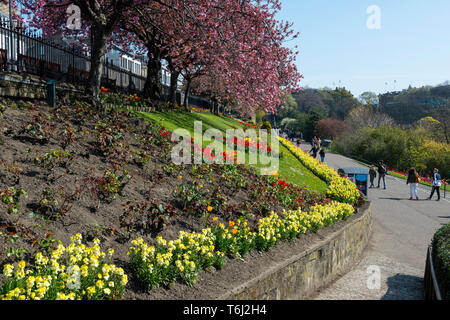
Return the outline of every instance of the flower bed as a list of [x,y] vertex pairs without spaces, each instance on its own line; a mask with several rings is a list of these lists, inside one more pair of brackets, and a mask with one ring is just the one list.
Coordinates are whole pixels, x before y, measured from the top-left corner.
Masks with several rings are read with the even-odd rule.
[[[8,154],[28,154],[25,160],[18,159],[1,162],[0,189],[0,238],[1,242],[0,261],[4,273],[0,277],[0,299],[121,299],[127,280],[123,270],[115,266],[112,259],[113,250],[101,253],[98,239],[91,243],[90,239],[100,238],[115,250],[116,262],[128,264],[125,269],[134,272],[133,282],[139,280],[148,289],[158,286],[168,286],[175,281],[193,285],[201,270],[213,267],[219,270],[226,261],[225,256],[232,258],[244,257],[250,250],[267,250],[281,241],[290,240],[309,231],[315,231],[353,213],[353,206],[329,202],[329,198],[278,179],[274,176],[262,177],[244,166],[207,164],[187,166],[170,163],[170,131],[153,125],[147,125],[130,117],[129,112],[118,110],[99,116],[87,105],[77,102],[46,113],[47,108],[18,115],[8,111],[6,118],[11,130],[18,131],[32,123],[32,129],[24,133],[26,137],[43,144],[40,150],[29,142],[16,145],[11,137],[6,136],[5,150],[14,147]],[[250,151],[269,147],[255,138],[228,141],[243,146]],[[188,139],[184,139],[194,148],[211,157],[222,156],[235,162],[236,153],[212,154],[213,150],[196,145]],[[123,294],[142,297],[140,287],[134,283]],[[58,245],[57,239],[66,239],[76,233],[68,247]],[[23,117],[33,117],[33,122],[22,122]],[[179,192],[165,194],[175,186]],[[47,120],[40,127],[36,125],[42,119]],[[76,161],[67,162],[70,153]],[[36,169],[39,175],[28,175]],[[127,241],[142,237],[131,244]],[[26,214],[26,210],[32,208],[33,212]],[[19,182],[17,175],[23,172]],[[174,237],[181,230],[180,237]],[[199,233],[189,233],[194,229]]]
[[328,184],[328,188],[326,194],[331,198],[340,202],[351,204],[355,204],[360,196],[359,191],[355,184],[348,179],[342,177],[332,168],[318,161],[286,139],[279,137],[281,143],[290,151],[295,155],[300,162],[317,176]]
[[0,289],[0,300],[88,300],[117,299],[121,298],[128,279],[122,268],[118,268],[113,264],[109,264],[114,251],[110,249],[107,254],[101,251],[99,246],[100,240],[94,239],[92,248],[83,245],[81,233],[71,237],[71,244],[66,247],[60,243],[56,250],[52,251],[49,257],[39,252],[35,255],[35,265],[27,269],[24,261],[18,262],[16,272],[14,272],[15,267],[10,264],[4,265],[3,271],[6,281]]
[[227,225],[218,222],[218,217],[213,217],[208,228],[203,229],[201,233],[192,233],[180,232],[178,239],[167,241],[158,236],[157,246],[150,246],[140,238],[132,241],[133,245],[128,252],[131,268],[144,287],[148,290],[161,286],[170,286],[173,282],[180,280],[188,285],[193,285],[197,279],[199,271],[214,266],[217,270],[223,267],[225,255],[236,258],[241,258],[252,249],[267,250],[275,245],[280,241],[287,241],[292,240],[301,235],[311,231],[315,232],[340,220],[345,220],[353,215],[354,209],[352,205],[333,201],[329,204],[312,206],[309,212],[304,212],[300,209],[284,211],[280,214],[273,212],[267,217],[259,219],[257,232],[251,232],[246,220],[242,218],[237,221],[228,221]]

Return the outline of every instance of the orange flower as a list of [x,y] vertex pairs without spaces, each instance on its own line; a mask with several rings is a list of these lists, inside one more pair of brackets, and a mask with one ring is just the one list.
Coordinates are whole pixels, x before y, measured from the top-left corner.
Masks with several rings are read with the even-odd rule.
[[209,212],[211,212],[213,209],[213,207],[208,205],[207,210]]
[[219,217],[213,217],[213,222],[217,222],[218,218]]
[[232,227],[236,224],[235,223],[234,221],[229,221],[229,226]]
[[238,231],[236,228],[233,228],[231,232],[235,235]]

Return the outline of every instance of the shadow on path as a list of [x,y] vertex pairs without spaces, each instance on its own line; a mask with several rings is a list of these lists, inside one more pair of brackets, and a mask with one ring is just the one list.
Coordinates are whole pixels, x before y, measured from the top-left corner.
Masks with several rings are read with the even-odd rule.
[[406,197],[406,198],[389,197],[380,197],[377,199],[390,200],[398,200],[396,201],[403,200],[407,200],[412,202],[425,201],[429,201],[426,199],[418,199],[420,200],[412,199],[412,200]]
[[397,274],[390,277],[387,280],[388,289],[384,296],[380,300],[424,300],[423,278],[420,277],[402,274]]

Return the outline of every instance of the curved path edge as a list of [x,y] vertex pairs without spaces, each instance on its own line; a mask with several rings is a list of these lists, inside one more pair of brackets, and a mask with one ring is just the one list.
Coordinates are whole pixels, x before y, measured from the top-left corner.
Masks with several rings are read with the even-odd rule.
[[285,300],[306,299],[310,297],[318,290],[327,286],[341,276],[343,272],[347,271],[359,261],[371,238],[372,230],[372,216],[370,203],[367,203],[359,209],[358,217],[338,230],[328,235],[322,240],[310,245],[310,248],[301,253],[291,257],[251,279],[218,298],[220,300]]

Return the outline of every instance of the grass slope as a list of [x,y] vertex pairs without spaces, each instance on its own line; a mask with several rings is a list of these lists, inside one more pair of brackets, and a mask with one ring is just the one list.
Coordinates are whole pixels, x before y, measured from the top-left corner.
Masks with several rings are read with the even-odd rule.
[[[188,130],[193,137],[194,131],[194,121],[201,121],[203,131],[213,128],[220,130],[225,135],[227,129],[234,129],[243,128],[244,125],[232,119],[222,116],[217,116],[210,113],[188,112],[179,113],[171,112],[154,112],[150,113],[138,112],[133,113],[139,117],[157,124],[164,127],[168,130],[171,131],[181,128]],[[285,147],[280,144],[279,149],[282,154],[279,164],[279,178],[302,187],[304,186],[315,192],[323,193],[326,191],[327,185],[299,162]],[[261,163],[253,166],[259,168],[266,168]],[[203,141],[203,147],[208,145],[211,141]]]

